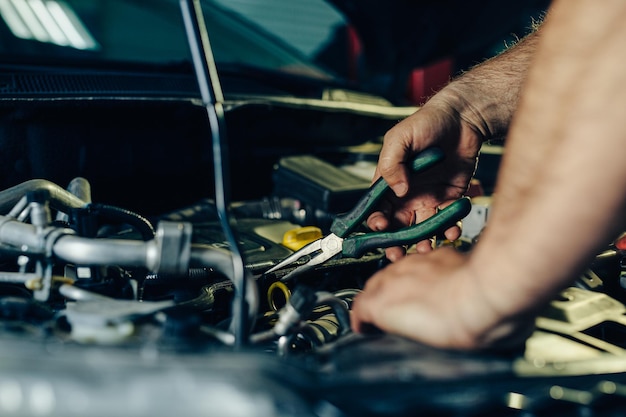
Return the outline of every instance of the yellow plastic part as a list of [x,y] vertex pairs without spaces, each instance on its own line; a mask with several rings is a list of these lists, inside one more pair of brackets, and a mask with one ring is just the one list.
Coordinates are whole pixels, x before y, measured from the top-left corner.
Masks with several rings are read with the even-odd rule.
[[283,236],[282,245],[294,251],[296,251],[300,249],[309,243],[314,241],[323,237],[321,229],[315,226],[305,226],[294,229],[287,231]]
[[282,282],[278,281],[271,284],[267,291],[268,302],[271,308],[275,311],[277,311],[281,308],[288,302],[291,295],[291,290]]

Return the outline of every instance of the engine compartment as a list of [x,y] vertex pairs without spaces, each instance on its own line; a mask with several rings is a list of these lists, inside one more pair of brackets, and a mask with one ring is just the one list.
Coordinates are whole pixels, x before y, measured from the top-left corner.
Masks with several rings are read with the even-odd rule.
[[[391,111],[368,103],[340,108],[314,100],[297,101],[264,99],[227,101],[225,108],[232,195],[229,220],[237,239],[240,259],[234,257],[215,205],[208,128],[203,107],[194,100],[91,100],[6,100],[2,102],[3,182],[0,194],[0,322],[2,337],[0,369],[0,409],[4,415],[121,415],[130,416],[183,414],[344,416],[465,415],[560,415],[592,409],[598,415],[610,415],[625,398],[624,253],[611,241],[586,272],[536,320],[537,330],[521,351],[468,354],[435,350],[388,334],[355,335],[349,329],[350,302],[370,275],[387,263],[381,250],[356,259],[334,259],[286,285],[279,278],[290,270],[265,275],[265,271],[293,251],[282,243],[286,232],[312,226],[325,235],[331,218],[352,205],[370,181],[353,173],[372,168],[383,132],[409,109]],[[498,152],[485,149],[477,175],[484,193],[474,199],[472,223],[457,249],[470,251],[483,223]],[[247,284],[243,311],[238,304],[234,269],[241,267]]]
[[[332,219],[351,208],[369,186],[383,133],[417,108],[395,106],[380,98],[306,78],[223,72],[222,85],[232,86],[225,101],[207,63],[194,59],[197,86],[188,72],[126,67],[119,70],[18,67],[3,68],[0,102],[1,161],[0,184],[0,357],[0,411],[3,415],[122,416],[198,415],[315,416],[322,417],[432,415],[546,415],[601,406],[624,399],[623,252],[612,241],[587,272],[536,320],[536,331],[523,347],[510,351],[473,354],[440,351],[392,335],[351,333],[349,317],[352,300],[370,276],[388,263],[380,248],[355,259],[334,258],[290,281],[280,280],[291,270],[267,271],[307,241],[328,234]],[[469,252],[488,220],[489,199],[501,151],[485,148],[479,161],[471,213],[464,219],[464,237],[457,243],[434,237],[436,243]],[[189,18],[186,27],[191,48],[201,57],[206,48]]]

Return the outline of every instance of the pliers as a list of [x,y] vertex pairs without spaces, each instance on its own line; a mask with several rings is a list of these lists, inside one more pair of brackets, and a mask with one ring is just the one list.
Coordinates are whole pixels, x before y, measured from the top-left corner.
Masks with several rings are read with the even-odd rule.
[[[377,248],[383,248],[411,244],[431,237],[444,231],[466,216],[471,211],[471,204],[468,198],[461,198],[429,218],[417,224],[392,232],[372,232],[348,236],[354,232],[373,211],[377,203],[390,189],[386,181],[381,177],[376,181],[360,199],[352,210],[335,218],[330,228],[331,233],[325,237],[315,240],[289,256],[265,272],[265,274],[271,273],[297,262],[303,257],[310,256],[310,260],[292,270],[281,278],[281,281],[287,281],[294,277],[323,263],[341,253],[345,257],[358,258],[368,251]],[[413,160],[411,168],[415,172],[421,172],[442,160],[444,155],[441,149],[433,147],[420,152]]]

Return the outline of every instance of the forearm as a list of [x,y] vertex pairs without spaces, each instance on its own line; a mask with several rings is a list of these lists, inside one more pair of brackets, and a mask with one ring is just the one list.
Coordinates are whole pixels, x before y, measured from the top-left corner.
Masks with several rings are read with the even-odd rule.
[[[410,188],[408,175],[406,169],[406,159],[427,147],[435,145],[443,148],[447,154],[448,166],[440,166],[441,169],[457,170],[459,174],[450,179],[449,185],[462,190],[466,188],[474,169],[477,156],[484,141],[503,137],[506,133],[514,111],[518,104],[520,91],[525,79],[530,60],[536,48],[538,33],[534,32],[503,53],[477,66],[454,80],[436,94],[417,112],[400,122],[386,133],[374,178],[383,176],[398,197],[404,197]],[[443,200],[457,198],[457,195],[444,195]],[[378,230],[374,222],[369,225]],[[386,222],[382,222],[382,228],[386,228]],[[428,205],[420,202],[420,206]]]
[[575,276],[617,232],[617,219],[623,212],[625,204],[626,176],[624,114],[626,107],[626,72],[623,67],[626,41],[626,2],[619,0],[603,3],[601,8],[594,0],[556,1],[544,23],[535,61],[528,74],[527,83],[508,137],[501,171],[495,193],[493,212],[488,226],[472,256],[473,268],[482,286],[492,295],[491,301],[498,310],[505,314],[538,306],[559,289],[569,284]]
[[440,94],[434,96],[431,105],[447,100],[459,112],[459,116],[476,128],[485,140],[503,139],[507,132],[511,121],[519,102],[520,93],[525,80],[532,57],[536,50],[540,29],[532,32],[517,43],[502,53],[478,65],[456,78],[442,90]]

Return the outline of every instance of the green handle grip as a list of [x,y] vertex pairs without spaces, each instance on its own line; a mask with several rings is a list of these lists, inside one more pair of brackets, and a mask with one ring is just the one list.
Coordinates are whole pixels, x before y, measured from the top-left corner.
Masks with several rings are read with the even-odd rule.
[[[385,180],[381,177],[376,181],[360,199],[352,210],[347,213],[339,215],[335,218],[330,228],[331,232],[340,237],[346,237],[356,229],[366,218],[373,211],[374,207],[380,199],[390,188]],[[419,172],[428,168],[443,159],[444,155],[443,151],[439,148],[433,147],[420,152],[412,161],[411,168],[414,172]]]
[[358,258],[368,251],[373,249],[412,244],[431,237],[444,231],[469,214],[471,210],[471,203],[469,198],[465,197],[456,201],[429,218],[415,225],[404,228],[394,232],[367,233],[354,236],[344,239],[343,244],[342,253],[344,257]]

